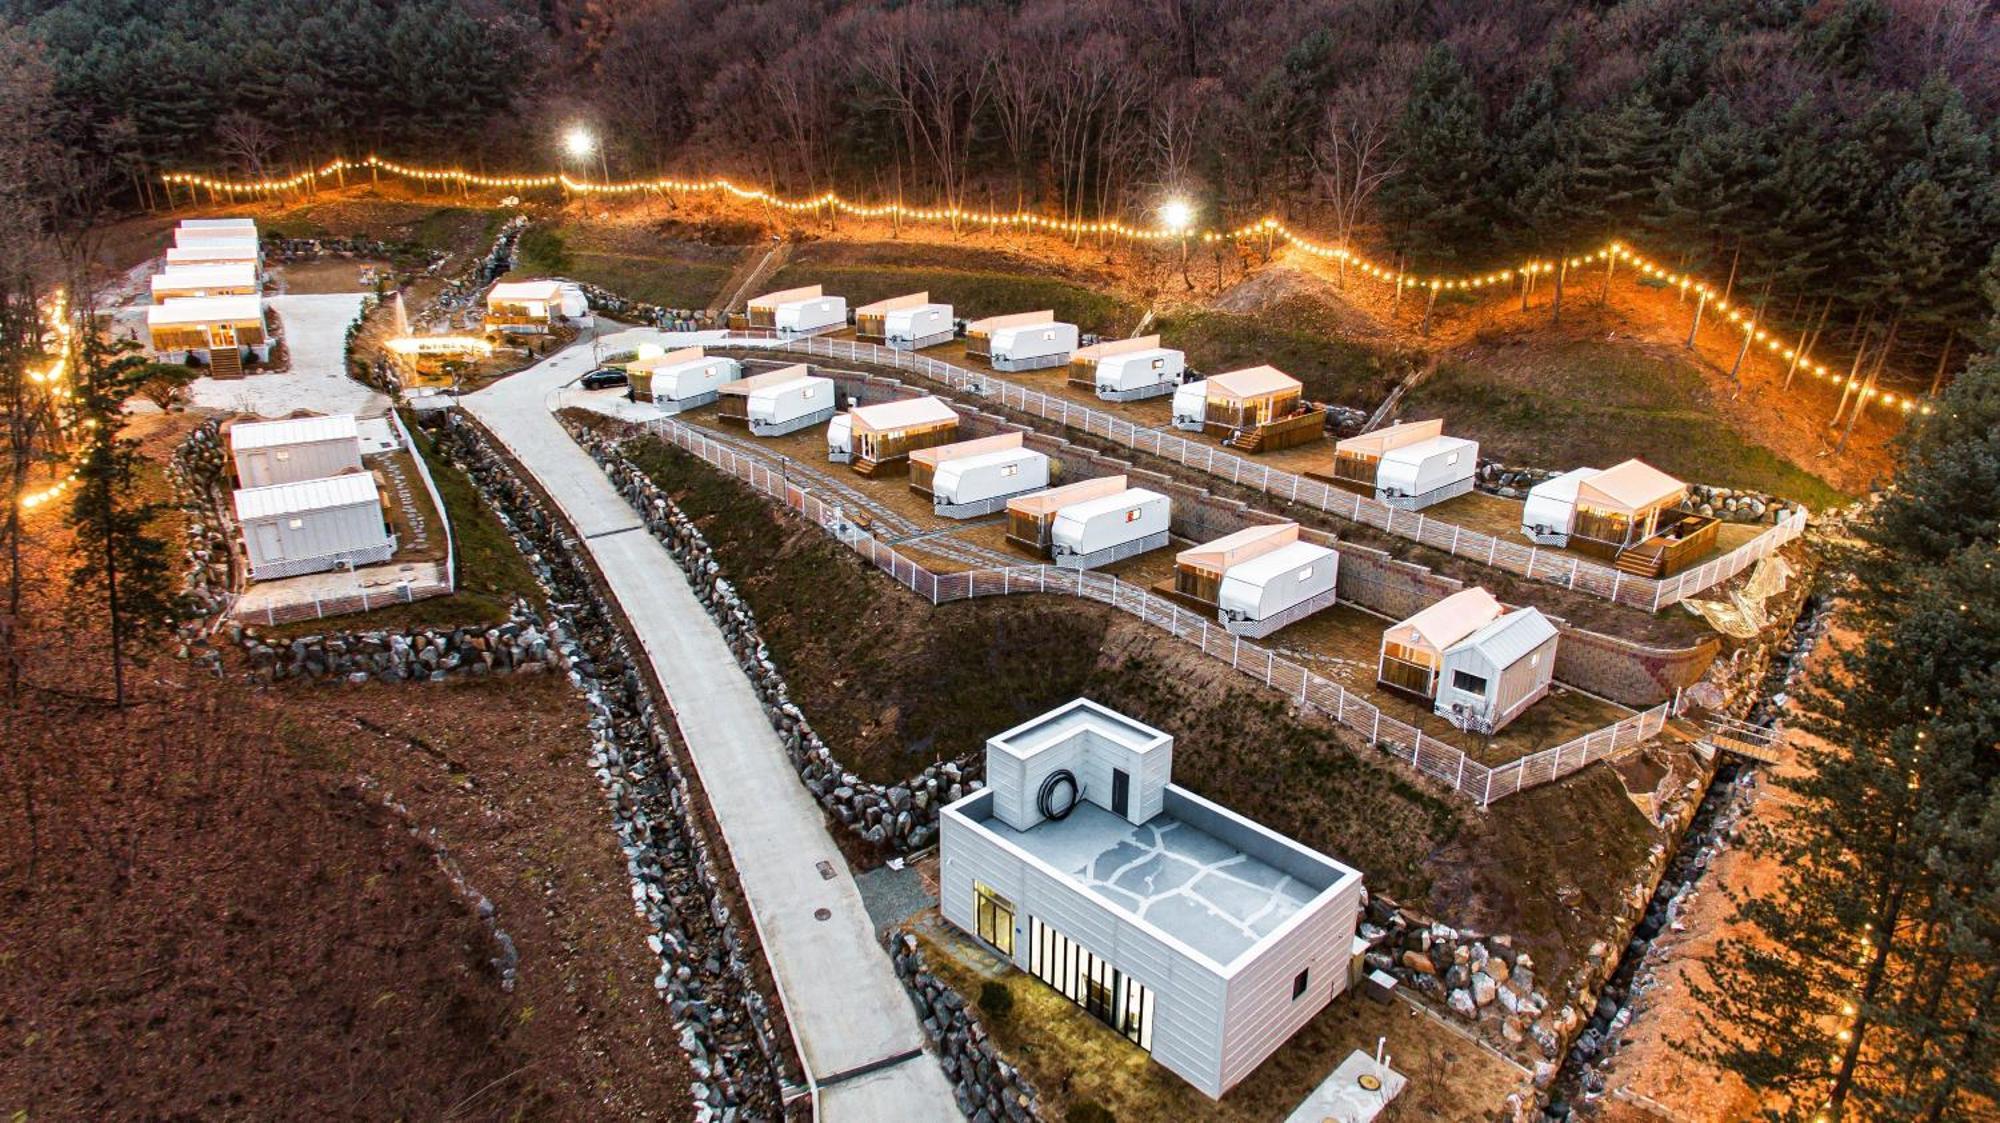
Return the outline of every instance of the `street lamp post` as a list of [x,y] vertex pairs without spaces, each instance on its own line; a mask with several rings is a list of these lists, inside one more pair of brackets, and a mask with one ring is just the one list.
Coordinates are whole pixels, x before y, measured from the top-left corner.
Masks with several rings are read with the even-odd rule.
[[604,150],[592,132],[585,126],[578,124],[567,129],[561,139],[565,153],[572,159],[586,162],[593,153],[598,156],[600,163],[601,182],[609,184],[608,165]]
[[1188,236],[1194,217],[1194,210],[1191,204],[1183,199],[1173,197],[1159,207],[1159,217],[1165,229],[1178,235],[1180,246],[1180,267],[1184,282],[1189,292],[1194,289],[1189,271]]

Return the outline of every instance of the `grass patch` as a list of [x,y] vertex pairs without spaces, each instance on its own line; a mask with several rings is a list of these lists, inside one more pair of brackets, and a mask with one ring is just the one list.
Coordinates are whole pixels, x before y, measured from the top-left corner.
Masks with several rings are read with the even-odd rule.
[[1671,474],[1696,482],[1760,490],[1821,509],[1847,502],[1847,497],[1827,482],[1734,433],[1699,404],[1700,376],[1682,365],[1595,344],[1572,344],[1550,352],[1536,351],[1540,376],[1532,385],[1499,371],[1461,361],[1446,361],[1405,399],[1401,411],[1404,417],[1443,415],[1450,432],[1480,440],[1483,455],[1546,467],[1607,466],[1636,456]]
[[762,287],[773,290],[815,284],[846,297],[851,307],[915,291],[928,291],[933,300],[952,304],[957,315],[968,318],[1053,308],[1059,320],[1077,324],[1081,330],[1115,338],[1129,333],[1138,320],[1139,311],[1119,298],[1052,277],[1006,272],[888,264],[848,265],[794,261],[780,270]]
[[580,249],[569,252],[567,259],[572,262],[567,272],[576,279],[603,287],[626,298],[670,308],[706,308],[714,301],[732,272],[727,266],[662,257],[643,257],[626,254]]
[[1287,310],[1255,315],[1210,311],[1179,313],[1161,317],[1154,328],[1173,346],[1186,351],[1190,365],[1208,375],[1261,364],[1273,365],[1303,381],[1309,398],[1372,409],[1408,370],[1410,358],[1336,336],[1331,329],[1312,326]]
[[536,274],[568,274],[574,263],[569,251],[566,238],[562,233],[543,226],[531,226],[520,233],[517,245],[518,270],[522,272]]

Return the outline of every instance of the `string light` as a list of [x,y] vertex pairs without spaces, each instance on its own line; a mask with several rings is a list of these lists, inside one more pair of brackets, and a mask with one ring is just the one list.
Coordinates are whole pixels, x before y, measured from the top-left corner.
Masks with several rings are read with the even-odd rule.
[[[447,183],[470,188],[525,190],[560,188],[573,194],[619,196],[648,192],[687,194],[718,193],[795,214],[818,212],[842,213],[859,218],[1003,226],[1071,236],[1090,234],[1143,242],[1173,241],[1188,235],[1193,211],[1163,206],[1159,227],[1134,227],[1118,221],[1083,221],[1051,218],[1028,212],[1011,213],[854,202],[830,191],[808,199],[788,199],[764,190],[744,187],[720,176],[699,181],[665,177],[649,180],[597,183],[563,174],[493,176],[456,169],[420,168],[371,155],[360,161],[337,160],[281,179],[227,180],[190,173],[165,173],[163,182],[237,197],[282,193],[305,188],[349,171],[375,170],[426,183]],[[1547,276],[1563,265],[1572,270],[1600,262],[1622,262],[1646,275],[1707,302],[1754,341],[1765,341],[1775,354],[1781,347],[1769,328],[1725,301],[1713,286],[1690,275],[1667,269],[1616,240],[1595,252],[1558,261],[1528,260],[1510,268],[1462,277],[1420,276],[1372,262],[1344,246],[1316,242],[1272,216],[1230,230],[1202,232],[1202,241],[1241,240],[1256,236],[1283,240],[1308,255],[1341,262],[1363,276],[1398,288],[1427,288],[1433,291],[1475,291],[1512,282],[1516,277]],[[1892,392],[1870,389],[1860,396],[1906,412],[1932,413],[1932,406]],[[1796,357],[1798,370],[1840,386],[1840,375],[1788,348],[1782,350],[1787,363]],[[1169,209],[1183,220],[1176,226]]]

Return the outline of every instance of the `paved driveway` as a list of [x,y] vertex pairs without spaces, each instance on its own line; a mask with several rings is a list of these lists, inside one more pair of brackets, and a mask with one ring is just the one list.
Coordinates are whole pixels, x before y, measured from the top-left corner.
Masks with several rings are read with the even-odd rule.
[[189,388],[190,400],[198,406],[280,417],[302,409],[324,414],[353,413],[366,416],[382,414],[388,407],[387,397],[348,377],[345,365],[345,343],[347,328],[359,315],[365,293],[278,295],[266,298],[266,305],[279,316],[290,361],[288,371],[276,374],[256,374],[239,379],[198,378]]
[[886,954],[878,945],[853,877],[826,829],[821,810],[801,785],[746,678],[675,564],[587,455],[566,434],[547,410],[554,390],[591,368],[588,343],[573,346],[464,400],[464,404],[540,482],[580,532],[654,668],[720,825],[805,1061],[821,1088],[822,1118],[838,1122],[960,1119],[944,1074],[924,1047],[923,1030]]

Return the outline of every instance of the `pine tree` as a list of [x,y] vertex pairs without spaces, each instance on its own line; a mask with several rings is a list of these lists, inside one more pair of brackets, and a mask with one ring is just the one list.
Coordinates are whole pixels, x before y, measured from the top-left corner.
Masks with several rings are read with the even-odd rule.
[[1462,260],[1478,260],[1490,236],[1488,220],[1481,207],[1492,157],[1485,137],[1485,104],[1451,48],[1440,44],[1430,50],[1414,76],[1411,94],[1396,128],[1402,170],[1382,187],[1379,197],[1393,228],[1393,240],[1420,268],[1431,269]]

